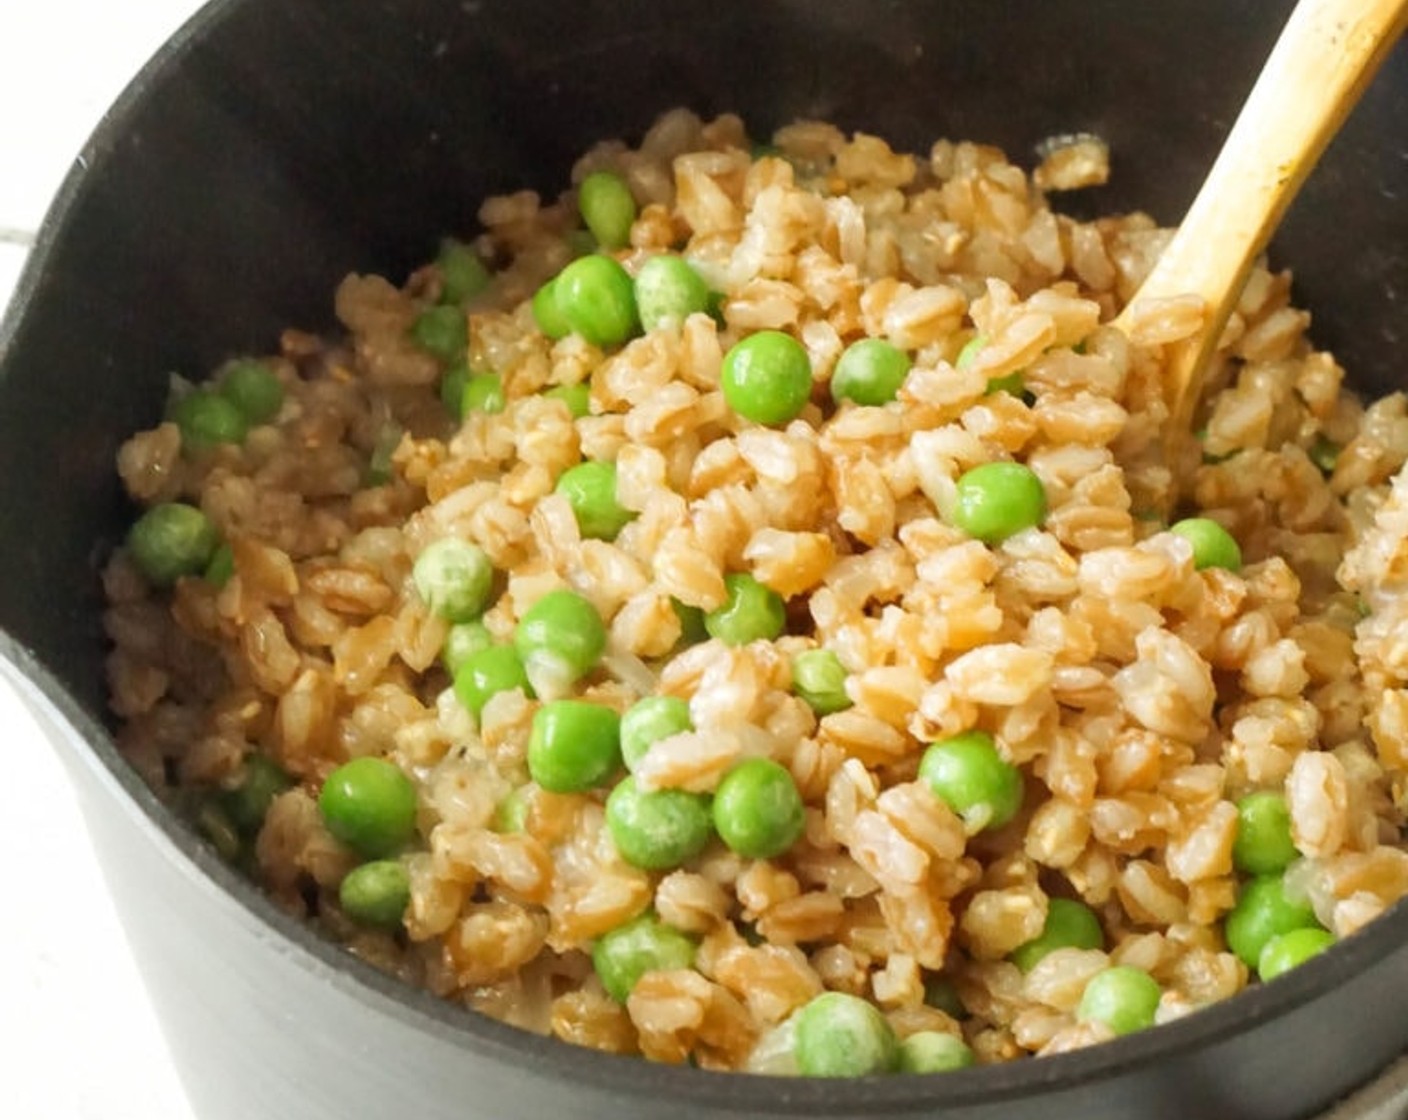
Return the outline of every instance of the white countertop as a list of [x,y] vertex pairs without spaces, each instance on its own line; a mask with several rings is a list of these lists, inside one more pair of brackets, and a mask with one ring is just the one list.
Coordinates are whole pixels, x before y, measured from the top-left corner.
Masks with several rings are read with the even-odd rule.
[[[27,1120],[103,1120],[131,1116],[151,1120],[193,1120],[130,956],[66,778],[32,720],[5,683],[0,680],[0,722],[8,763],[5,782],[0,782],[0,849],[8,853],[4,952],[0,954],[0,1032],[4,1037],[4,1114]],[[7,302],[34,234],[73,157],[105,109],[160,43],[200,6],[199,0],[143,0],[130,4],[90,0],[40,0],[9,4],[0,19],[0,308]],[[1408,1097],[1384,1092],[1374,1117],[1399,1117]],[[1397,1084],[1408,1091],[1408,1068],[1399,1068]]]
[[[4,1037],[2,1114],[21,1120],[110,1120],[128,1116],[152,1120],[193,1120],[127,948],[66,778],[32,720],[6,685],[0,681],[0,728],[5,746],[7,777],[0,785],[0,849],[8,854],[4,915],[4,951],[0,955],[0,1034]],[[7,302],[34,232],[76,153],[108,105],[164,39],[200,5],[198,0],[140,0],[131,4],[101,0],[14,0],[0,13],[0,308]]]

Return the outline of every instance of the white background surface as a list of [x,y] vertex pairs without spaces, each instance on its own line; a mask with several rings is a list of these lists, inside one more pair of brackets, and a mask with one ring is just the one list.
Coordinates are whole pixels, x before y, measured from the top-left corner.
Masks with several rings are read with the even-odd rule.
[[[0,733],[7,775],[0,783],[0,851],[6,852],[6,887],[0,907],[0,1075],[0,1114],[18,1120],[193,1120],[133,966],[65,777],[34,724],[5,684],[0,681]],[[9,0],[0,6],[0,307],[7,303],[31,237],[78,150],[106,108],[160,43],[197,8],[200,0]]]

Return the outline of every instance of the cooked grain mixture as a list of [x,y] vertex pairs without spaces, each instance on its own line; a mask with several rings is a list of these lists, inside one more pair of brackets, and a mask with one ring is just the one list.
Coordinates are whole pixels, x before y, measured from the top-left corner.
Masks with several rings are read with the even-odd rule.
[[609,141],[586,153],[557,202],[526,191],[485,201],[479,238],[446,249],[404,284],[350,275],[334,297],[342,338],[285,332],[276,356],[230,363],[202,387],[174,380],[166,421],[123,445],[117,469],[144,513],[105,570],[111,696],[127,758],[277,900],[377,967],[486,1014],[584,1046],[713,1068],[832,1075],[946,1069],[1068,1050],[1181,1016],[1293,967],[1408,895],[1408,474],[1408,413],[1401,393],[1366,407],[1342,386],[1343,370],[1308,341],[1285,273],[1256,270],[1224,335],[1200,419],[1201,463],[1166,456],[1163,352],[1202,326],[1196,299],[1139,307],[1129,337],[1110,327],[1170,236],[1140,214],[1081,223],[1051,211],[1040,191],[1104,181],[1107,153],[1088,136],[1053,149],[1031,177],[990,147],[941,141],[919,157],[818,122],[795,123],[754,149],[738,118],[661,117],[637,149]]

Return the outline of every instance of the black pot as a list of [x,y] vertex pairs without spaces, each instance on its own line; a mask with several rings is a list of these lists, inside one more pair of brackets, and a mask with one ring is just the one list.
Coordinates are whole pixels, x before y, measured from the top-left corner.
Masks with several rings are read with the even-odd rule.
[[[0,336],[0,653],[67,764],[192,1102],[205,1119],[540,1120],[544,1117],[945,1117],[956,1120],[1152,1117],[1250,1120],[1310,1116],[1384,1067],[1408,1045],[1408,906],[1280,980],[1177,1023],[1081,1053],[949,1075],[837,1083],[725,1076],[617,1059],[539,1039],[403,988],[311,936],[225,867],[148,793],[114,751],[104,710],[98,559],[130,518],[112,467],[119,440],[158,417],[168,371],[200,372],[233,353],[270,348],[283,325],[328,326],[331,289],[352,268],[401,276],[447,232],[470,232],[482,196],[526,183],[555,193],[576,154],[597,137],[638,134],[665,107],[739,111],[759,132],[798,116],[826,117],[918,148],[938,136],[990,140],[1023,157],[1047,134],[1090,129],[1113,143],[1115,184],[1079,203],[1092,209],[1143,208],[1170,223],[1182,214],[1288,10],[1285,0],[1046,0],[1041,5],[950,0],[608,0],[217,0],[185,28],[135,82],[94,136],[52,210]],[[1315,310],[1315,332],[1370,394],[1399,385],[1408,248],[1408,50],[1399,49],[1303,194],[1274,245],[1276,261],[1296,266],[1299,301]]]

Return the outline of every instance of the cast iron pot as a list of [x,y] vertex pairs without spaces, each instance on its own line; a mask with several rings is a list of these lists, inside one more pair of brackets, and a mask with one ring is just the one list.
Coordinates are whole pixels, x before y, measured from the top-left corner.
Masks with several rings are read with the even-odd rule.
[[[93,137],[50,214],[0,338],[0,664],[44,721],[75,782],[101,859],[194,1106],[205,1120],[501,1120],[754,1117],[932,1117],[967,1120],[1147,1117],[1265,1120],[1313,1115],[1408,1050],[1408,907],[1396,911],[1287,977],[1175,1024],[1080,1053],[963,1073],[842,1083],[724,1076],[608,1057],[531,1036],[401,987],[310,935],[229,870],[152,797],[114,751],[105,710],[97,565],[130,518],[112,467],[119,440],[158,418],[169,371],[205,371],[230,354],[271,349],[282,326],[328,327],[331,291],[354,268],[400,277],[448,232],[471,232],[483,196],[528,183],[555,194],[577,153],[598,137],[638,135],[660,109],[737,110],[760,132],[799,116],[825,117],[922,150],[935,136],[992,140],[1022,158],[1050,133],[1089,129],[1111,140],[1115,183],[1080,206],[1145,208],[1168,223],[1180,217],[1286,14],[1286,0],[1047,0],[1039,4],[866,0],[219,0],[200,13],[137,79]],[[1400,48],[1300,199],[1275,246],[1277,261],[1295,264],[1299,300],[1315,310],[1315,333],[1374,395],[1398,386],[1402,322],[1396,293],[1408,291],[1408,52]]]

